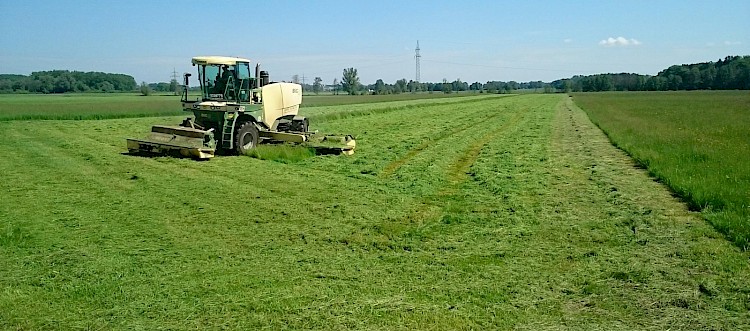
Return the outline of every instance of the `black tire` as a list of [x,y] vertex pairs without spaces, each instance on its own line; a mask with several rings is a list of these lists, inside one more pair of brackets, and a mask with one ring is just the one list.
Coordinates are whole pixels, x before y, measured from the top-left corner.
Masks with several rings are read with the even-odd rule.
[[239,125],[235,133],[235,141],[234,143],[236,152],[241,155],[246,153],[253,149],[257,146],[258,142],[258,131],[255,125],[252,121],[248,121]]
[[291,131],[300,132],[307,132],[309,128],[309,122],[307,118],[303,118],[302,120],[294,120],[292,123],[291,127]]

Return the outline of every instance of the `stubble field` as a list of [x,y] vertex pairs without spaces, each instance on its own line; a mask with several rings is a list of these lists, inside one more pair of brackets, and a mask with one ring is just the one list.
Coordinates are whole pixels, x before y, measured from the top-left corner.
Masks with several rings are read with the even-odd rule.
[[124,137],[142,137],[153,124],[179,123],[181,116],[97,120],[1,121],[2,139],[0,234],[0,329],[219,329],[574,329],[741,329],[750,327],[750,271],[747,253],[741,251],[616,148],[567,95],[479,96],[472,97],[302,108],[316,130],[357,135],[358,150],[354,156],[319,156],[288,163],[237,156],[219,157],[203,163],[187,159],[126,156]]

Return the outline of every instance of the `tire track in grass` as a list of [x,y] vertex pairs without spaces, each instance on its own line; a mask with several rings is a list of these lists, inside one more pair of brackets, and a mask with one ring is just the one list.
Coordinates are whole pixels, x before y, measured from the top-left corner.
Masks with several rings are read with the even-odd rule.
[[496,129],[489,132],[469,146],[454,163],[449,166],[447,175],[450,183],[454,185],[458,184],[466,180],[468,171],[471,166],[477,159],[483,147],[488,143],[506,132],[507,128],[512,128],[518,125],[524,117],[526,111],[521,111],[512,116],[509,120]]
[[[522,110],[517,110],[511,117],[498,127],[488,132],[464,149],[458,158],[448,166],[446,175],[448,179],[448,182],[436,190],[436,193],[422,197],[416,201],[417,206],[406,218],[412,222],[423,226],[428,220],[440,218],[445,212],[447,205],[443,204],[447,200],[452,200],[456,198],[458,188],[467,178],[467,173],[472,164],[474,164],[484,146],[493,140],[503,135],[508,133],[508,129],[517,127],[526,116],[529,111],[527,108]],[[495,115],[481,122],[477,122],[455,133],[463,132],[479,123],[487,123],[504,112],[498,111]],[[415,149],[412,157],[420,152],[430,146],[428,145],[419,150]],[[409,160],[404,156],[405,161],[399,166]]]
[[502,111],[497,111],[490,116],[482,120],[484,121],[473,121],[466,125],[458,126],[451,130],[437,135],[432,139],[425,141],[416,147],[410,150],[402,157],[391,162],[385,166],[383,171],[378,175],[383,178],[388,178],[400,168],[411,160],[417,155],[429,147],[438,143],[444,139],[466,131],[478,125],[491,120],[501,115],[505,115]]

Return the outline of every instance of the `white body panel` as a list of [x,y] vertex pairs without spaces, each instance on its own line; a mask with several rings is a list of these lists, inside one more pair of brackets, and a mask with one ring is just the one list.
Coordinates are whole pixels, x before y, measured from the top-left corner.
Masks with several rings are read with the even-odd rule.
[[301,85],[292,83],[274,83],[263,86],[261,91],[263,106],[263,114],[262,119],[265,124],[270,128],[279,117],[290,115],[297,115],[302,99],[302,89]]

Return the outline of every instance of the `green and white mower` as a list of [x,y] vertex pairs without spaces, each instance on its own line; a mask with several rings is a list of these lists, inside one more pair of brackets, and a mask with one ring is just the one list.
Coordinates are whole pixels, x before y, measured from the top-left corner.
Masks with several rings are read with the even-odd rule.
[[182,102],[182,110],[192,112],[194,116],[186,119],[178,126],[154,126],[146,139],[127,139],[127,147],[130,153],[152,153],[176,155],[205,159],[213,157],[218,151],[224,154],[243,154],[253,149],[260,143],[277,143],[281,142],[302,144],[324,153],[353,154],[356,144],[352,135],[327,135],[309,131],[309,120],[298,114],[302,98],[302,85],[291,83],[269,83],[268,73],[260,70],[260,66],[256,64],[253,72],[248,59],[220,56],[202,56],[192,58],[192,64],[198,67],[198,77],[201,89],[201,97],[194,100],[188,100],[189,74],[185,74]]

